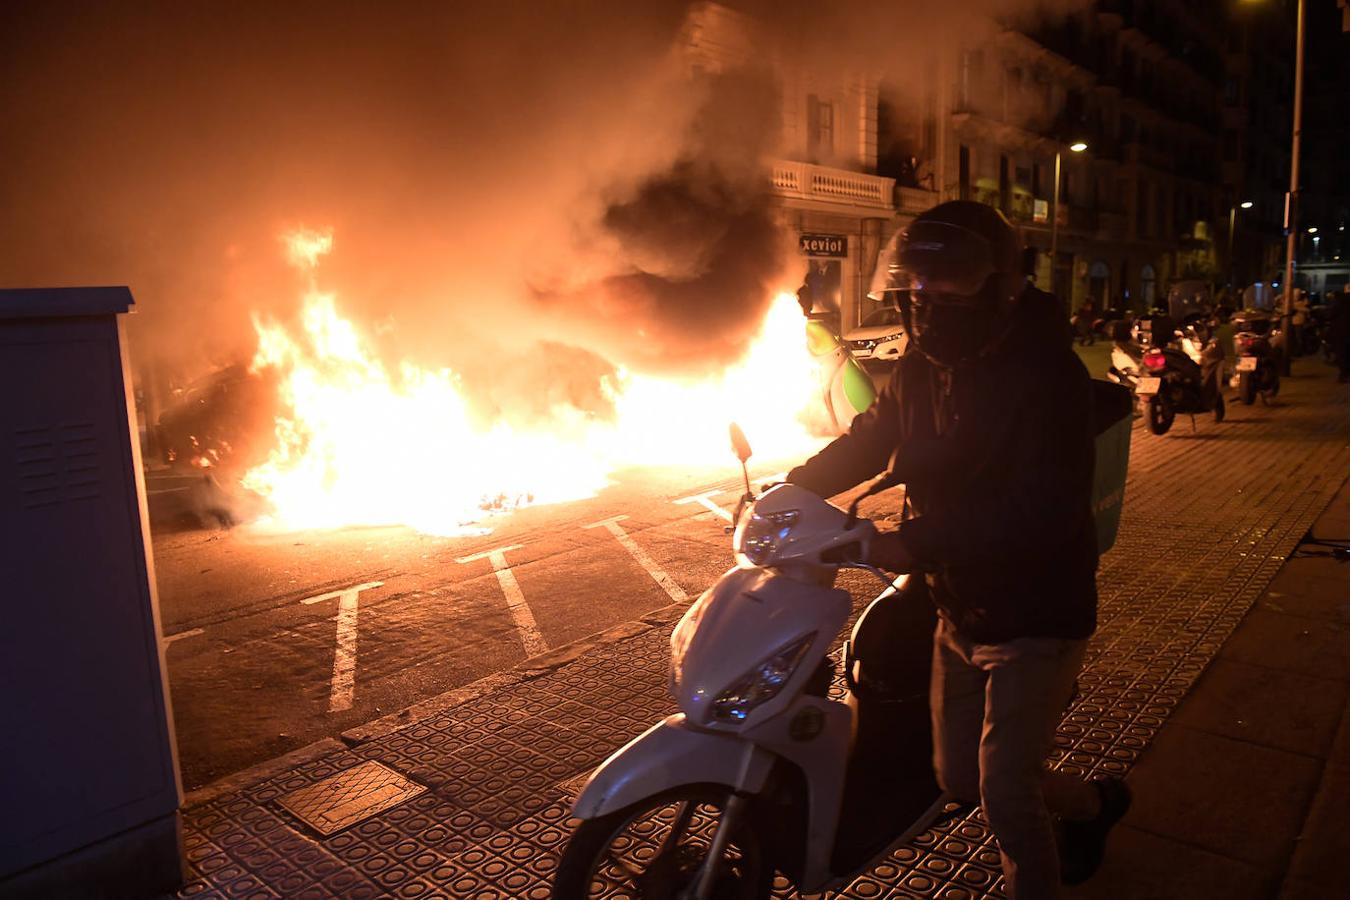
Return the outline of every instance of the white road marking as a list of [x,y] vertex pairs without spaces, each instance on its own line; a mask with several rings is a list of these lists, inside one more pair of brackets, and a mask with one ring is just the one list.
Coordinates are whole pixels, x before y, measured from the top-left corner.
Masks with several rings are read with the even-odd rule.
[[625,515],[618,515],[583,527],[590,530],[599,527],[606,528],[667,593],[676,603],[688,603],[688,596],[680,586],[655,563],[651,558],[626,532],[618,523],[629,517]]
[[163,636],[163,644],[169,645],[179,640],[205,633],[201,627],[192,629],[170,635]]
[[672,501],[677,505],[687,505],[693,503],[698,503],[719,517],[729,522],[733,519],[732,513],[728,511],[711,501],[711,497],[724,492],[718,490],[714,490]]
[[331,678],[329,712],[348,710],[352,705],[357,654],[357,637],[358,597],[360,592],[382,586],[383,582],[371,582],[305,599],[300,602],[308,605],[335,598],[339,600],[337,616],[336,640],[333,671]]
[[781,472],[755,479],[756,483],[762,486],[776,484],[784,481],[787,476],[788,472]]
[[527,657],[538,655],[548,650],[548,646],[542,637],[536,621],[510,568],[505,559],[505,553],[519,549],[524,545],[513,545],[458,558],[457,562],[463,564],[486,558],[490,560],[507,601],[508,607],[522,640]]

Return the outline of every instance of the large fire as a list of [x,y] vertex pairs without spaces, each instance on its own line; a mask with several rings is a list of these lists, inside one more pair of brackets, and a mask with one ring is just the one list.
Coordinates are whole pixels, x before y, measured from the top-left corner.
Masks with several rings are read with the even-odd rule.
[[393,524],[441,535],[483,531],[490,513],[528,503],[547,503],[589,497],[609,483],[612,472],[625,467],[671,464],[728,465],[728,422],[738,421],[758,447],[776,456],[808,453],[822,442],[806,424],[822,395],[816,365],[805,344],[801,311],[790,293],[776,298],[745,358],[716,377],[700,380],[657,378],[623,372],[603,385],[617,414],[604,420],[569,406],[558,406],[534,428],[476,424],[455,372],[403,364],[392,372],[381,363],[369,340],[339,313],[335,296],[318,289],[313,273],[321,257],[332,250],[331,233],[304,232],[287,238],[289,258],[312,276],[303,303],[303,333],[292,334],[276,323],[254,319],[259,342],[252,368],[272,368],[280,377],[283,413],[275,421],[276,444],[267,460],[247,473],[242,484],[266,498],[273,511],[266,523],[282,529]]

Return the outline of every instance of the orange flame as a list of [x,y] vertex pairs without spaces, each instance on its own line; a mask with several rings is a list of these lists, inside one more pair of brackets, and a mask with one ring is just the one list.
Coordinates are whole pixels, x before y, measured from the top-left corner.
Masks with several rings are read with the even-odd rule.
[[[717,377],[701,380],[657,378],[623,372],[604,385],[617,412],[613,421],[600,421],[573,407],[558,406],[532,430],[499,424],[485,429],[473,422],[458,377],[448,369],[428,370],[405,363],[393,372],[387,370],[352,323],[339,314],[334,295],[319,291],[312,283],[303,304],[303,334],[293,338],[280,324],[254,319],[259,342],[252,368],[274,368],[281,376],[280,398],[286,411],[275,422],[276,445],[267,460],[247,473],[242,484],[268,499],[274,512],[265,524],[285,529],[402,523],[422,532],[447,535],[483,532],[488,514],[528,503],[558,502],[591,496],[606,485],[615,469],[636,465],[695,464],[728,465],[727,423],[737,420],[760,448],[775,456],[808,453],[821,443],[803,424],[803,412],[820,396],[815,366],[805,345],[802,315],[792,294],[777,297],[746,357]],[[292,264],[311,271],[332,247],[332,232],[298,232],[286,241]]]

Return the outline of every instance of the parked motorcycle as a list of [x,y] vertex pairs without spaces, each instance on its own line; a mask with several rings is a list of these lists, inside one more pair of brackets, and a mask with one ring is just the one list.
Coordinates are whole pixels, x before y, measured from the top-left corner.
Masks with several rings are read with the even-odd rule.
[[[673,633],[670,689],[681,708],[615,753],[594,772],[574,805],[573,816],[582,820],[562,856],[552,892],[555,900],[578,900],[591,896],[768,898],[777,869],[808,894],[844,884],[894,845],[926,828],[944,804],[932,772],[927,688],[934,612],[930,603],[907,596],[907,579],[896,582],[862,560],[876,528],[856,515],[857,500],[847,512],[792,484],[777,485],[754,499],[748,490],[736,512],[733,545],[738,562],[692,605]],[[826,654],[853,607],[849,593],[832,585],[841,567],[873,573],[887,589],[860,618],[844,651],[848,695],[842,701],[828,696],[834,665]],[[869,621],[895,615],[916,617],[904,627],[887,627],[886,678],[869,677],[855,648]],[[751,452],[742,435],[732,432],[743,464]],[[896,483],[889,475],[877,479],[864,497]]]
[[1264,403],[1278,395],[1280,383],[1279,370],[1279,355],[1283,348],[1281,329],[1276,326],[1269,313],[1261,310],[1244,310],[1233,315],[1232,324],[1235,332],[1236,372],[1234,383],[1240,400],[1246,405],[1251,405],[1259,393]]
[[1188,325],[1185,333],[1193,348],[1199,347],[1196,360],[1187,351],[1169,346],[1150,346],[1142,355],[1142,373],[1135,386],[1136,395],[1146,404],[1147,425],[1152,433],[1160,436],[1170,430],[1177,413],[1213,412],[1215,422],[1222,422],[1226,412],[1222,389],[1224,350],[1206,326],[1197,321]]
[[1112,341],[1111,361],[1106,372],[1108,380],[1126,387],[1133,393],[1141,373],[1143,356],[1146,349],[1136,339],[1135,331],[1130,321],[1125,318],[1112,323],[1110,334]]

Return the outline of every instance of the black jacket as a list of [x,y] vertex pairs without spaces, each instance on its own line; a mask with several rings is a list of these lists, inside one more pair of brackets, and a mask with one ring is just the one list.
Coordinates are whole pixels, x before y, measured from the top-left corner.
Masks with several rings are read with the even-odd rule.
[[992,352],[950,374],[916,351],[902,357],[874,405],[853,420],[849,431],[788,475],[788,480],[828,498],[883,471],[895,449],[915,516],[901,525],[901,539],[912,556],[936,573],[927,576],[935,604],[963,635],[979,643],[1000,643],[1022,637],[1086,638],[1095,630],[1097,546],[1091,507],[1094,448],[1091,379],[1071,347],[1071,334],[1053,297],[1030,287],[1018,302],[1009,331]]

